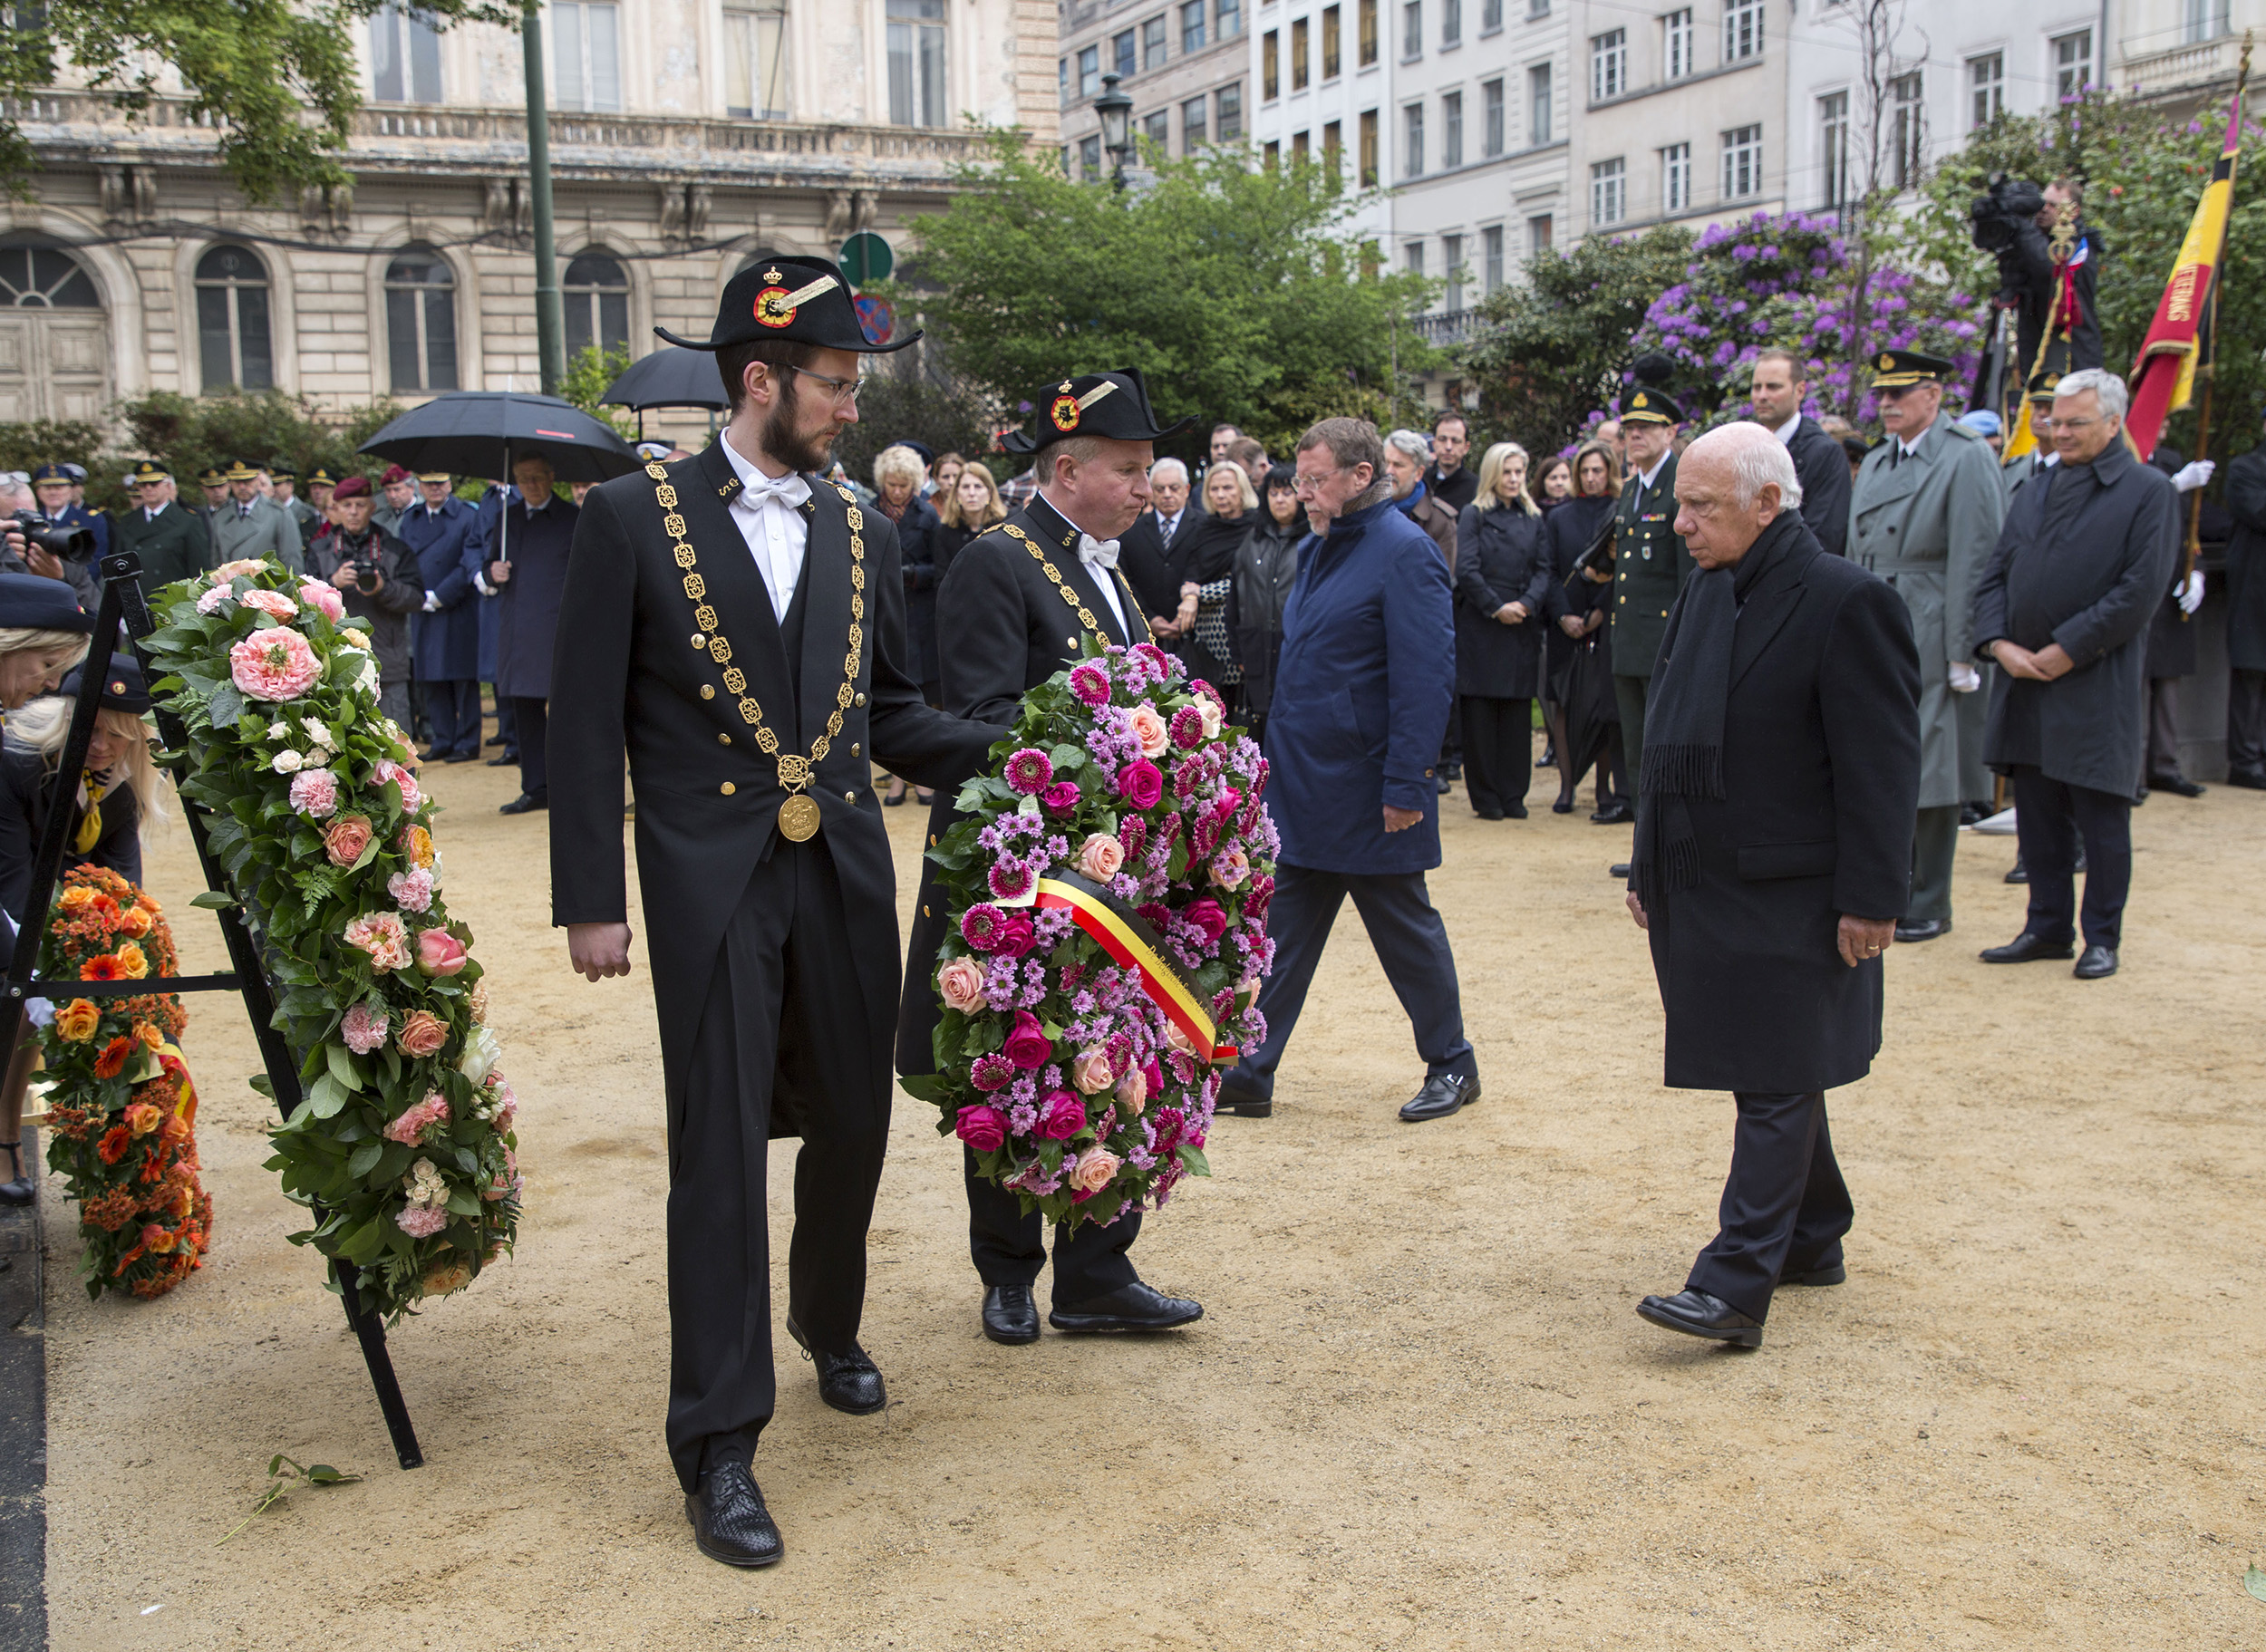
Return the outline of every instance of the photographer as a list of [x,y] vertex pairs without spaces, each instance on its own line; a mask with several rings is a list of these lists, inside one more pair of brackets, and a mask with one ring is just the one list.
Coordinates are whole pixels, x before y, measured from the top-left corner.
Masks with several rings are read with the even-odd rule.
[[83,471],[79,466],[52,463],[41,466],[32,476],[39,509],[55,527],[85,529],[93,535],[94,546],[91,561],[97,562],[109,552],[109,524],[103,516],[89,510],[83,504]]
[[[2000,178],[1970,208],[1974,245],[1996,255],[2001,286],[1994,303],[2017,310],[2017,374],[2026,380],[2039,369],[2038,351],[2057,304],[2062,308],[2055,337],[2067,343],[2067,355],[2047,364],[2061,374],[2103,365],[2104,349],[2096,303],[2098,266],[2104,251],[2098,232],[2081,226],[2081,188],[2076,180],[2059,178],[2040,191],[2028,181]],[[2056,265],[2050,236],[2065,214],[2076,235],[2066,266]]]
[[381,671],[381,710],[405,731],[411,727],[409,614],[422,607],[425,595],[406,546],[373,522],[373,498],[366,478],[350,475],[337,484],[331,497],[328,531],[318,536],[306,549],[311,571],[340,590],[347,611],[369,633]]
[[[7,519],[4,550],[0,548],[0,571],[26,573],[65,583],[81,606],[92,612],[98,597],[92,569],[92,535],[83,523],[63,525],[43,516],[28,478],[19,472],[0,473],[0,518]],[[84,554],[65,555],[66,547],[74,546]]]

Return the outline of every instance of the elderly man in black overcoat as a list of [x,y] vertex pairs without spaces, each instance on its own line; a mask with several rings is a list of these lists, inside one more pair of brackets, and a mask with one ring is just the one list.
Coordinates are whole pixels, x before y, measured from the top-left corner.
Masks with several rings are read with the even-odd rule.
[[768,1138],[799,1135],[786,1328],[815,1360],[822,1400],[848,1413],[878,1412],[886,1403],[881,1375],[857,1342],[866,1282],[866,1241],[887,1135],[898,961],[894,867],[869,764],[942,787],[973,770],[1000,730],[925,707],[909,671],[895,528],[818,475],[856,409],[865,338],[840,270],[820,258],[760,254],[726,285],[712,338],[668,342],[717,351],[731,419],[705,453],[670,466],[655,461],[587,495],[577,524],[558,619],[550,699],[551,842],[555,923],[566,927],[573,966],[594,981],[631,968],[621,840],[624,761],[638,800],[635,846],[649,927],[668,1129],[671,1373],[666,1438],[701,1551],[733,1566],[767,1566],[784,1551],[750,1470],[753,1447],[774,1406],[766,1207]]
[[518,742],[521,793],[499,807],[500,814],[519,815],[548,808],[547,708],[553,681],[552,655],[579,508],[557,491],[555,469],[546,458],[531,457],[517,460],[512,467],[518,495],[504,498],[484,525],[486,562],[479,581],[482,595],[498,594],[499,613],[494,680],[500,710],[508,706]]
[[1698,568],[1670,613],[1650,695],[1629,907],[1648,935],[1666,1014],[1666,1084],[1734,1092],[1738,1116],[1716,1237],[1701,1251],[1681,1292],[1644,1298],[1638,1313],[1668,1329],[1756,1348],[1777,1286],[1840,1284],[1853,1207],[1832,1149],[1823,1092],[1864,1077],[1882,1042],[1883,955],[1908,895],[1920,758],[1918,654],[1906,606],[1879,577],[1825,552],[1797,514],[1802,490],[1787,451],[1764,426],[1741,421],[1708,432],[1689,448],[1676,475],[1677,529]]
[[2132,868],[2130,811],[2145,756],[2145,638],[2150,621],[2171,581],[2179,541],[2177,494],[2169,478],[2135,459],[2122,438],[2127,399],[2124,382],[2100,369],[2085,369],[2059,380],[2051,424],[2058,463],[2018,492],[1975,595],[1975,652],[2003,667],[1993,691],[1984,759],[2012,777],[2021,857],[2029,874],[2029,913],[2017,940],[1980,953],[1988,963],[2070,958],[2075,936],[2074,837],[2083,838],[2087,865],[2082,924],[2086,945],[2073,973],[2087,981],[2116,973]]

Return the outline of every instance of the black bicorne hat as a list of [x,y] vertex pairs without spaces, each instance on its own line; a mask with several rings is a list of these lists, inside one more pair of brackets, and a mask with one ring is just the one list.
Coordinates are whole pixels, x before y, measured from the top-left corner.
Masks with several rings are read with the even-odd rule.
[[873,344],[866,336],[852,300],[850,285],[837,265],[822,257],[761,252],[725,285],[711,338],[697,342],[656,326],[655,334],[680,347],[712,352],[768,339],[865,353],[887,353],[905,348],[923,337],[921,330],[884,344]]
[[1051,443],[1075,436],[1136,441],[1154,441],[1184,433],[1197,422],[1193,415],[1167,426],[1159,425],[1141,373],[1136,368],[1068,377],[1036,394],[1032,435],[1018,430],[1001,438],[1002,450],[1019,457],[1034,454]]
[[[121,653],[114,654],[106,671],[99,703],[102,708],[140,715],[150,710],[153,703],[139,664],[131,657]],[[76,699],[84,674],[82,668],[75,668],[63,678],[60,691],[64,697]]]

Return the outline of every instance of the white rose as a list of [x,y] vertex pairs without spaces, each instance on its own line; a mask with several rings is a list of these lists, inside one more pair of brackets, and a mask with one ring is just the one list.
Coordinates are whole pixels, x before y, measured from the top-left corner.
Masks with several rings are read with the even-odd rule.
[[460,1073],[476,1087],[481,1085],[500,1058],[500,1046],[491,1031],[484,1026],[476,1026],[466,1042],[465,1050],[459,1066]]
[[1224,716],[1216,701],[1207,695],[1198,695],[1196,702],[1200,717],[1203,734],[1207,739],[1217,738],[1224,725]]
[[326,748],[334,743],[329,731],[320,720],[313,718],[305,718],[301,720],[301,727],[313,745],[318,748]]
[[305,760],[301,753],[293,749],[286,748],[276,754],[271,760],[271,768],[280,774],[289,774],[296,772],[304,766]]
[[336,754],[326,748],[318,747],[305,755],[305,767],[315,768],[327,767]]

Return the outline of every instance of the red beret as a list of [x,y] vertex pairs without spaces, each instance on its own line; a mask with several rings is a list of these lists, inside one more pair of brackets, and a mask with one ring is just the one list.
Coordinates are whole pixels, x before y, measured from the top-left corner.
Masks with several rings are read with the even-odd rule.
[[360,475],[349,475],[336,485],[333,493],[334,501],[370,497],[372,491],[370,484],[366,478]]
[[389,465],[382,478],[380,486],[391,486],[396,483],[413,479],[412,473],[398,464]]

